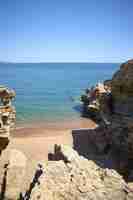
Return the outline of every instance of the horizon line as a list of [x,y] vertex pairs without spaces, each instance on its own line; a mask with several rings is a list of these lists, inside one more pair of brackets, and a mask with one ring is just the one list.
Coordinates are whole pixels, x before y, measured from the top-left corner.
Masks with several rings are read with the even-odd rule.
[[117,63],[115,64],[119,63],[118,64],[125,62],[125,61],[118,62],[117,60],[117,62],[113,61],[108,62],[102,61],[97,62],[99,61],[89,61],[91,62],[87,61],[46,61],[34,62],[30,61],[32,62],[25,62],[11,61],[0,61],[0,64],[46,64],[44,63],[49,64],[57,64],[55,63],[60,64],[69,64],[73,63],[71,64],[82,63],[86,63],[84,64],[91,63],[98,63],[96,64],[101,63],[103,64],[106,63],[104,64],[109,63]]

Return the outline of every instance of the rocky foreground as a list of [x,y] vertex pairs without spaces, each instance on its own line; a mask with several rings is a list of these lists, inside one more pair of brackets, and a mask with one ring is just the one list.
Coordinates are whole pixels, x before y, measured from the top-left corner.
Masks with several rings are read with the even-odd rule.
[[[7,164],[2,168],[1,166],[1,199],[21,199],[25,200],[30,199],[35,200],[39,199],[46,200],[86,200],[110,200],[114,199],[121,200],[128,200],[133,199],[133,191],[132,189],[115,170],[101,167],[92,160],[88,160],[81,156],[75,151],[71,148],[67,146],[57,146],[56,144],[54,153],[49,155],[50,161],[46,162],[41,160],[37,165],[34,163],[29,163],[23,153],[16,150],[10,151]],[[31,179],[27,180],[30,173]]]
[[[39,199],[42,200],[117,200],[133,200],[133,62],[132,60],[122,64],[119,71],[115,73],[112,79],[109,83],[111,88],[109,93],[103,92],[99,95],[97,97],[99,113],[101,117],[101,121],[99,121],[98,127],[92,130],[85,130],[81,132],[75,131],[72,132],[73,140],[73,150],[71,147],[63,145],[55,145],[53,151],[49,153],[48,157],[49,161],[41,161],[37,163],[32,160],[32,158],[28,158],[20,151],[16,149],[2,149],[2,153],[0,159],[0,192],[1,194],[0,199],[13,200],[26,200],[30,199],[35,200]],[[113,112],[110,112],[110,96],[113,101],[111,108]],[[0,137],[1,143],[2,145],[2,137]]]

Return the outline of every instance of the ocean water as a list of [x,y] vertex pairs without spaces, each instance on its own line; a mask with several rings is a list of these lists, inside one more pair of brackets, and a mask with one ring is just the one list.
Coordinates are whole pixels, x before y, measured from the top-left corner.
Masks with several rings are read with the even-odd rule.
[[42,121],[48,122],[53,121],[64,120],[68,119],[70,120],[76,119],[80,117],[80,113],[78,107],[78,100],[80,95],[84,90],[87,87],[91,86],[99,81],[102,81],[106,79],[110,79],[113,73],[118,69],[120,64],[112,63],[55,63],[43,63],[37,64],[32,63],[28,64],[0,64],[0,84],[5,85],[12,88],[16,90],[16,98],[13,103],[15,104],[17,112],[17,124],[25,123],[29,123],[35,121],[37,122]]

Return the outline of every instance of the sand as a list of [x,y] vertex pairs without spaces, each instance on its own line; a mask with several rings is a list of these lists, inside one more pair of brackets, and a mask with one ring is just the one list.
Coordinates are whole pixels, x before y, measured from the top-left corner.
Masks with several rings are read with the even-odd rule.
[[30,125],[29,127],[18,127],[13,131],[11,135],[11,139],[10,143],[8,147],[10,149],[17,149],[23,152],[29,160],[31,159],[37,161],[43,160],[47,160],[48,158],[48,153],[52,151],[54,146],[54,144],[64,144],[68,145],[73,146],[73,142],[72,131],[74,129],[86,129],[95,128],[96,124],[92,121],[88,119],[82,119],[82,118],[78,120],[71,120],[54,123],[47,123],[49,124],[43,123]]

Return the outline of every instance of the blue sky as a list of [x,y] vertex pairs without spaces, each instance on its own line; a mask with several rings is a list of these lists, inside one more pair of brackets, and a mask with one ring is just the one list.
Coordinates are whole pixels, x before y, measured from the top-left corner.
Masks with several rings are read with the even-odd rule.
[[26,62],[121,62],[133,57],[133,0],[0,0],[0,60],[3,61]]

